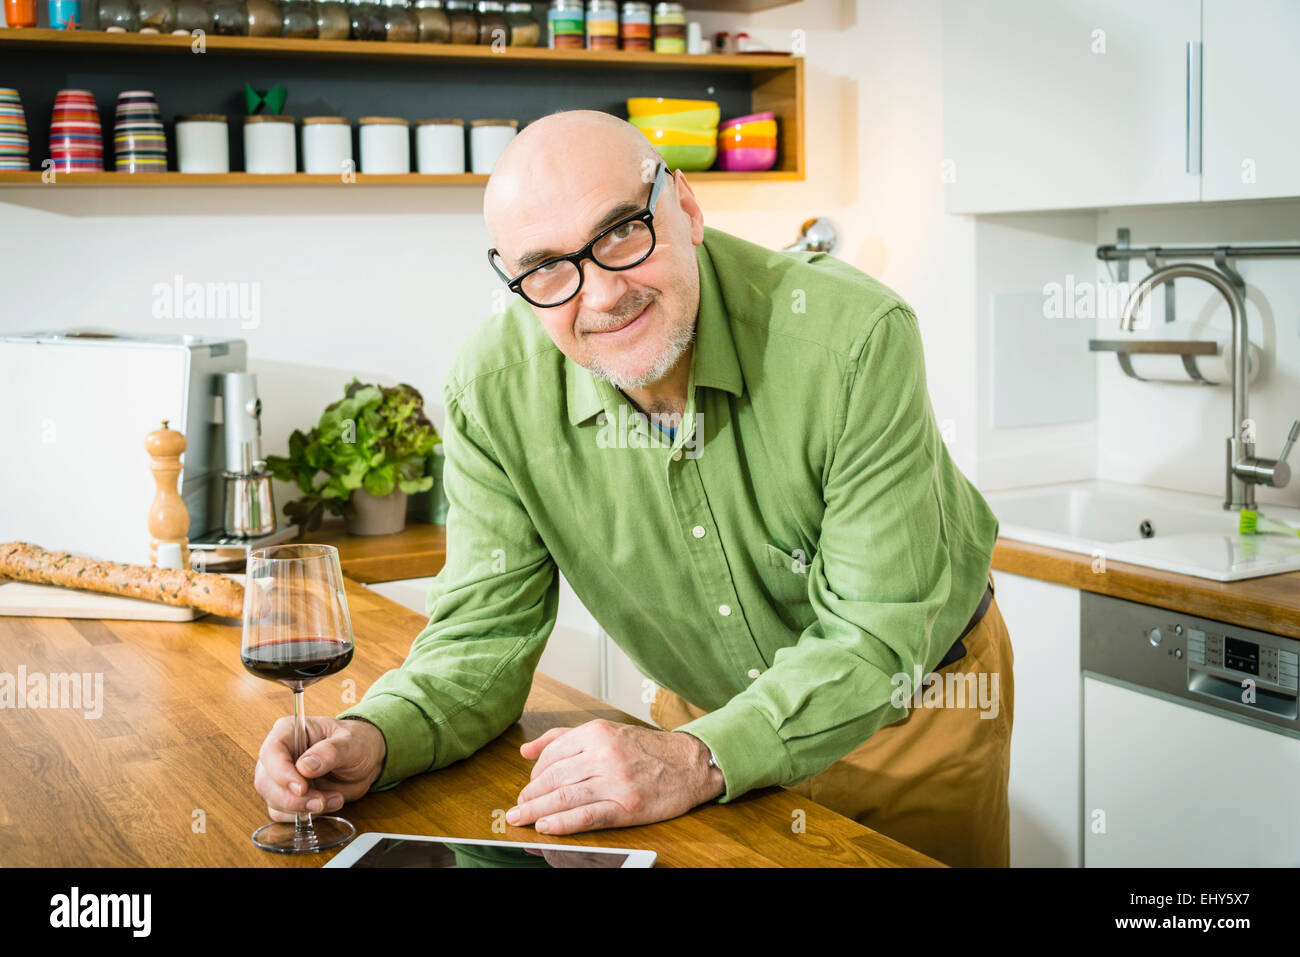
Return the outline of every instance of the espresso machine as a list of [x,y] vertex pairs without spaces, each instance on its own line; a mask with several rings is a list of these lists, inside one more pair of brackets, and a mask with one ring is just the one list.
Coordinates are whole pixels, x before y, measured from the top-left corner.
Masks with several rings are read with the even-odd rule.
[[271,476],[262,453],[261,436],[261,404],[254,372],[236,371],[216,375],[221,423],[223,465],[221,476],[221,528],[191,544],[191,559],[202,567],[213,569],[226,564],[244,564],[251,549],[286,541],[296,537],[298,526],[293,524],[279,525],[276,518]]

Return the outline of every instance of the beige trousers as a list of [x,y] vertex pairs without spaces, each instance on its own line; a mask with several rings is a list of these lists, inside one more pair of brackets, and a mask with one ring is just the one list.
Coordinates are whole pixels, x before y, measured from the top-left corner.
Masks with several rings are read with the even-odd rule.
[[[1010,853],[1008,787],[1014,695],[1013,652],[1007,629],[994,597],[979,624],[963,639],[967,655],[937,672],[941,677],[949,673],[983,675],[986,689],[993,690],[992,675],[997,675],[997,716],[982,718],[994,708],[948,706],[955,698],[938,707],[910,707],[905,719],[883,728],[823,772],[791,788],[822,805],[951,866],[1008,866]],[[671,730],[705,713],[669,690],[660,687],[651,708],[651,718],[662,728]]]

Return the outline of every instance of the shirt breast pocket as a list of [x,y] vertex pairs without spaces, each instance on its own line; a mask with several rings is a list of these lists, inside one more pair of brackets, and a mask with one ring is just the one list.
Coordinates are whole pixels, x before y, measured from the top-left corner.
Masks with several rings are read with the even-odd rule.
[[760,573],[767,591],[779,607],[780,616],[793,628],[801,629],[807,625],[811,619],[809,591],[809,572],[812,556],[801,549],[793,549],[789,552],[770,544],[764,544]]

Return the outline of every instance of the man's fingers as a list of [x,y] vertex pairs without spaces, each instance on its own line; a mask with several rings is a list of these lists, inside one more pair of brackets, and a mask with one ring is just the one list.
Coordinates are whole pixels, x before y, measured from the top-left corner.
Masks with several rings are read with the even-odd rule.
[[536,756],[536,761],[530,772],[530,779],[535,779],[556,761],[581,753],[588,742],[590,736],[583,732],[583,725],[575,729],[566,729],[569,733],[557,736],[545,744]]
[[524,743],[521,747],[521,752],[524,757],[531,759],[536,758],[551,742],[575,729],[572,728],[558,727],[550,729],[537,738]]
[[600,790],[598,779],[589,779],[580,783],[563,785],[527,802],[523,802],[507,813],[506,822],[519,826],[530,824],[550,815],[600,802],[603,796]]
[[268,805],[288,813],[291,820],[292,813],[305,811],[315,813],[325,809],[332,803],[342,806],[345,796],[333,787],[319,788],[309,788],[304,795],[298,795],[285,786],[276,781],[267,771],[263,762],[259,760],[255,770],[254,781],[255,790],[261,795]]
[[626,813],[616,802],[604,800],[572,809],[550,814],[538,821],[536,826],[538,831],[547,834],[569,834],[597,829],[622,826],[622,819]]
[[293,758],[294,735],[292,718],[281,718],[275,722],[263,743],[258,756],[259,765],[267,776],[278,786],[296,795],[305,795],[310,787],[309,781],[295,769]]
[[517,798],[517,803],[521,804],[539,797],[562,786],[576,784],[589,778],[599,769],[594,769],[589,761],[584,760],[584,752],[572,756],[552,761],[541,773],[533,776],[529,784],[522,789]]

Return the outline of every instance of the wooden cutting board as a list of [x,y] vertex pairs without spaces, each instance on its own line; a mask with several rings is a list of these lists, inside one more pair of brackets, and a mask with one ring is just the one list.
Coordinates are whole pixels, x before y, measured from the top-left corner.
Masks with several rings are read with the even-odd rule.
[[[51,617],[181,622],[194,620],[208,613],[186,606],[175,606],[148,600],[18,581],[0,581],[0,616]],[[226,576],[242,583],[244,574],[233,574]]]

